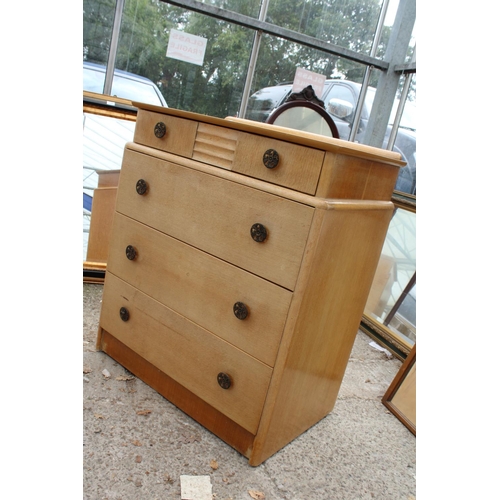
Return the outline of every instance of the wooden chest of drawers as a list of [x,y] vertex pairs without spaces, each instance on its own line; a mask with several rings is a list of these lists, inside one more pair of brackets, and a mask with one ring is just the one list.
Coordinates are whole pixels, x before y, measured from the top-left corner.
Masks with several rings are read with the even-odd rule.
[[401,162],[398,154],[342,141],[234,118],[221,119],[175,110],[137,104],[139,109],[134,142],[126,145],[113,221],[97,346],[249,459],[250,465],[258,465],[328,414],[334,406],[393,211],[390,200]]

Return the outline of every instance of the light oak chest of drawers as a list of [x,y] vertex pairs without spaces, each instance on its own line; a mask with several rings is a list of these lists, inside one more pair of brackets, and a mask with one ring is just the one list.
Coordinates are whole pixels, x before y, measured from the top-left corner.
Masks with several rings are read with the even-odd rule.
[[334,406],[393,211],[391,195],[402,162],[396,153],[235,118],[221,119],[175,110],[139,104],[134,142],[126,145],[121,171],[111,237],[97,346],[249,459],[250,465],[258,465],[328,414]]

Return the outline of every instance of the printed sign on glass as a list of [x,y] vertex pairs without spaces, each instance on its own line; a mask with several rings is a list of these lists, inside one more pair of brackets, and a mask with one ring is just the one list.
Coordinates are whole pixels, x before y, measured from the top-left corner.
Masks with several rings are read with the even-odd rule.
[[203,63],[206,47],[207,39],[202,37],[182,32],[172,29],[170,33],[169,41],[167,49],[166,56],[172,58],[201,66]]
[[306,87],[311,84],[318,98],[321,99],[325,82],[326,80],[326,76],[313,72],[307,70],[302,68],[297,68],[294,79],[293,84],[292,92],[300,92]]

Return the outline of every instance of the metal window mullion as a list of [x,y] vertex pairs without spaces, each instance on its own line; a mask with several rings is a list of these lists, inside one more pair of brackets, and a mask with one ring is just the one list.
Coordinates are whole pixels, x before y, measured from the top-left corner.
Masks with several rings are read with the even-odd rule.
[[[239,111],[239,116],[244,118],[246,111],[255,69],[256,62],[262,36],[263,32],[259,30],[255,32],[253,45],[248,67],[246,79]],[[269,3],[269,0],[263,0],[259,15],[259,20],[264,21],[266,17]]]
[[[366,69],[361,88],[350,133],[348,140],[354,142],[360,124],[362,111],[371,75],[374,67],[370,65],[366,67]],[[371,57],[375,57],[380,40],[390,0],[384,0],[382,5],[370,54]]]
[[386,327],[391,322],[402,303],[409,293],[414,285],[416,284],[416,271],[410,279],[403,291],[386,317],[383,323]]
[[[413,74],[408,73],[404,75],[405,79],[397,110],[395,116],[391,131],[386,148],[389,150],[393,149],[397,135],[401,119],[406,101],[409,91]],[[415,62],[416,54],[416,49],[413,55],[412,62]]]
[[116,0],[116,6],[113,27],[110,44],[104,85],[103,94],[111,96],[113,76],[116,62],[116,58],[118,47],[118,43],[125,0]]

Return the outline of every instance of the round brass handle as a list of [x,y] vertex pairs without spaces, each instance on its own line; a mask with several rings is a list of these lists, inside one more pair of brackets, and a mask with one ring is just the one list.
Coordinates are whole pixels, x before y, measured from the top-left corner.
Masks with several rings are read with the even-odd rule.
[[130,260],[135,260],[137,256],[137,252],[136,248],[131,245],[128,245],[126,248],[125,253],[126,251],[126,257]]
[[252,225],[251,230],[251,236],[253,240],[257,242],[261,242],[265,241],[268,235],[266,227],[262,224],[258,223]]
[[238,319],[242,320],[246,319],[249,313],[248,308],[244,303],[240,302],[236,302],[233,307],[233,311],[235,315]]
[[266,168],[271,169],[272,169],[278,166],[279,162],[279,155],[277,151],[273,149],[269,149],[264,153],[263,158],[263,162]]
[[128,309],[124,307],[121,307],[119,312],[121,320],[125,322],[129,320],[130,316]]
[[136,184],[136,190],[139,195],[143,195],[147,193],[148,189],[148,185],[146,181],[143,179],[139,179]]
[[159,122],[155,125],[154,130],[154,134],[157,138],[161,138],[165,136],[166,132],[166,127],[165,123],[161,122]]
[[230,388],[232,384],[232,380],[230,376],[227,374],[222,372],[218,374],[217,379],[219,386],[224,389],[228,389]]

